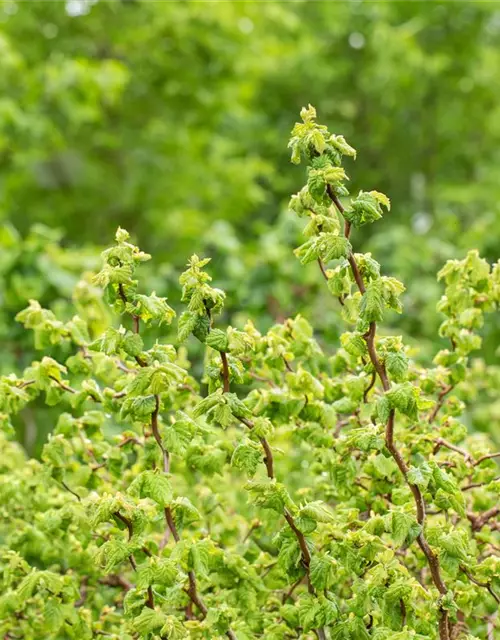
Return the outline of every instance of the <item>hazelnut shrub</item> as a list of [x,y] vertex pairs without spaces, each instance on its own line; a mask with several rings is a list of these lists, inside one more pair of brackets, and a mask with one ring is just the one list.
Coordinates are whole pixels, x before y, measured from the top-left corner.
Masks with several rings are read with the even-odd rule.
[[[304,219],[304,243],[294,252],[303,265],[314,261],[346,324],[338,345],[317,343],[311,319],[295,316],[263,333],[250,321],[240,330],[223,324],[224,292],[212,286],[207,260],[193,255],[180,279],[184,307],[178,318],[178,339],[174,346],[154,337],[177,316],[165,299],[145,291],[136,277],[148,256],[131,243],[127,231],[118,229],[115,244],[104,252],[102,271],[78,284],[78,315],[64,322],[34,301],[16,317],[33,334],[41,356],[18,377],[13,374],[0,379],[0,407],[3,432],[0,459],[0,630],[4,639],[183,638],[382,640],[500,638],[496,617],[500,601],[499,455],[487,436],[466,429],[468,411],[489,380],[477,381],[469,366],[470,353],[480,347],[484,313],[497,311],[500,295],[500,264],[492,267],[473,250],[462,260],[448,261],[438,275],[445,291],[438,305],[443,318],[438,341],[442,346],[428,369],[415,361],[401,336],[389,334],[381,328],[390,313],[403,313],[403,283],[386,274],[372,255],[356,253],[356,229],[379,220],[391,206],[387,195],[367,190],[349,198],[343,158],[357,154],[345,139],[317,123],[315,109],[309,106],[293,129],[290,145],[293,163],[307,163],[307,185],[291,199],[290,210]],[[26,458],[12,436],[11,417],[36,400],[61,409],[40,461]],[[103,297],[121,323],[94,336],[92,318]],[[193,376],[184,344],[197,340],[205,346],[203,378]]]

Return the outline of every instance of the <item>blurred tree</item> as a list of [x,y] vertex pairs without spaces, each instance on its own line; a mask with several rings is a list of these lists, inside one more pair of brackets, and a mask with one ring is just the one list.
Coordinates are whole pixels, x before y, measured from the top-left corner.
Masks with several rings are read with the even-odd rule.
[[[234,313],[243,303],[266,323],[289,313],[294,295],[307,310],[317,281],[280,258],[295,243],[296,227],[282,212],[289,192],[300,184],[300,175],[288,169],[289,157],[282,144],[301,105],[313,101],[321,115],[366,152],[356,167],[353,192],[361,183],[391,194],[394,209],[374,235],[365,231],[364,247],[384,254],[386,269],[410,283],[406,303],[414,310],[404,328],[415,338],[434,335],[438,322],[434,310],[437,290],[433,274],[447,258],[462,256],[466,247],[475,246],[489,259],[495,259],[500,241],[499,185],[495,177],[500,145],[498,87],[500,11],[488,3],[437,2],[395,3],[343,2],[254,3],[142,2],[73,0],[44,3],[3,2],[0,8],[0,160],[0,214],[26,234],[35,221],[63,228],[69,242],[107,242],[118,224],[126,225],[145,247],[178,269],[191,251],[208,251],[217,256],[215,267],[231,295]],[[243,270],[247,274],[245,286],[232,284]],[[329,314],[318,327],[332,331]]]

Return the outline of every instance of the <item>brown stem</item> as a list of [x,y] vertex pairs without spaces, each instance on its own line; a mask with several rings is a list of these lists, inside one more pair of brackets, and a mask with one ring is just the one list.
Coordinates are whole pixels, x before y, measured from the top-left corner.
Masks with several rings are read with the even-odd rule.
[[61,485],[70,493],[78,499],[78,501],[81,501],[81,497],[75,492],[63,481],[61,481]]
[[84,576],[82,579],[80,587],[80,598],[73,604],[77,608],[82,606],[85,602],[87,597],[88,588],[88,576]]
[[285,509],[284,516],[286,520],[296,537],[301,551],[302,559],[302,563],[308,574],[309,570],[311,558],[310,554],[304,535],[297,527],[294,520],[292,515]]
[[272,451],[269,444],[265,438],[259,438],[260,443],[264,450],[265,454],[264,461],[266,468],[268,477],[271,479],[274,477],[273,460],[273,456]]
[[[274,465],[273,454],[271,448],[269,444],[265,438],[259,438],[260,442],[265,454],[264,459],[263,459],[266,466],[267,474],[270,479],[274,478]],[[251,430],[254,428],[254,424],[252,421],[240,416],[235,416],[236,418]]]
[[500,457],[500,452],[496,452],[496,453],[489,454],[481,456],[480,458],[475,461],[474,466],[475,466],[481,463],[482,461],[495,458]]
[[174,521],[172,512],[170,507],[166,507],[165,510],[165,516],[167,523],[168,526],[171,532],[176,543],[180,541],[180,537]]
[[351,253],[348,258],[348,261],[351,267],[355,281],[361,294],[364,294],[366,290],[356,261],[353,254]]
[[151,586],[148,586],[147,591],[148,595],[146,603],[146,606],[152,609],[154,609],[154,598],[152,588]]
[[400,599],[400,606],[402,618],[402,621],[401,625],[403,628],[406,624],[407,612],[405,604],[403,599]]
[[295,590],[300,584],[304,579],[304,576],[301,576],[283,596],[282,599],[282,604],[285,604],[288,599],[291,598],[292,595]]
[[[132,318],[133,322],[133,332],[137,334],[139,333],[140,323],[140,317],[135,314],[130,314]],[[118,292],[120,298],[126,307],[128,300],[122,283],[119,283],[118,288]]]
[[142,442],[136,438],[134,437],[127,437],[117,445],[120,448],[128,444],[129,443],[133,443],[142,446]]
[[[425,503],[419,487],[408,482],[408,468],[401,453],[394,442],[394,427],[395,411],[391,410],[386,426],[386,445],[405,479],[414,497],[417,513],[417,520],[421,527],[421,531],[417,538],[418,543],[426,558],[434,584],[442,596],[448,592],[441,576],[439,561],[424,536],[425,514]],[[384,367],[378,357],[375,344],[376,322],[371,322],[368,331],[364,336],[371,362],[381,381],[384,391],[390,391],[391,385]],[[450,640],[448,612],[440,605],[439,628],[439,635],[441,640]],[[353,254],[350,254],[349,261],[353,274],[360,293],[364,294],[366,290]],[[334,191],[328,184],[328,194],[342,216],[345,211]],[[351,226],[346,224],[345,228],[346,238],[350,235]]]
[[226,353],[222,351],[220,353],[222,364],[223,386],[223,392],[227,394],[230,390],[230,379],[228,362]]
[[163,470],[167,475],[170,471],[170,458],[169,453],[164,446],[159,432],[158,423],[158,419],[159,409],[160,403],[158,393],[155,396],[155,409],[151,415],[151,426],[153,435],[162,453],[163,461]]
[[261,522],[257,521],[251,524],[251,526],[243,539],[243,542],[246,542],[250,537],[253,533],[256,530],[261,527]]
[[133,525],[131,521],[120,513],[121,512],[117,511],[113,513],[114,518],[115,517],[123,523],[127,527],[128,533],[128,539],[130,540],[133,536]]
[[468,511],[467,516],[471,522],[473,531],[480,531],[483,526],[492,518],[493,518],[500,513],[500,506],[495,506],[482,513],[477,515]]
[[60,381],[54,376],[50,375],[49,378],[55,382],[56,382],[59,387],[64,390],[68,392],[74,394],[78,392],[73,388],[67,385]]
[[278,388],[278,386],[272,379],[261,376],[251,371],[247,371],[247,374],[252,378],[257,381],[265,383],[274,388]]
[[37,381],[33,380],[23,380],[17,387],[21,389],[24,388],[33,384]]
[[[165,473],[169,473],[170,465],[170,459],[169,454],[163,444],[158,428],[159,396],[155,395],[156,403],[155,409],[151,415],[151,422],[152,432],[155,439],[162,452],[163,458],[163,469]],[[197,606],[201,613],[203,618],[206,617],[208,610],[197,592],[196,579],[195,575],[193,571],[188,571],[189,587],[186,591],[193,603]],[[180,542],[180,537],[174,520],[172,512],[170,507],[166,507],[164,511],[165,517],[168,529],[171,533],[176,543]],[[169,537],[165,533],[162,543],[167,541]],[[226,634],[229,637],[236,637],[230,635],[231,631]]]
[[208,610],[206,606],[200,598],[198,594],[197,587],[196,576],[192,570],[188,572],[189,588],[188,593],[192,601],[198,608],[202,614],[203,618],[207,616]]
[[450,384],[442,390],[438,396],[437,402],[431,414],[430,414],[428,422],[431,423],[433,422],[442,406],[443,406],[446,395],[450,393],[455,386]]
[[375,370],[372,374],[371,379],[369,384],[365,390],[363,395],[363,399],[364,403],[367,403],[368,399],[368,394],[369,392],[373,387],[376,381],[376,373]]
[[448,449],[456,452],[463,456],[466,461],[473,463],[473,459],[471,455],[464,449],[450,443],[444,439],[438,437],[435,442],[436,442],[436,446],[434,448],[433,453],[436,454],[442,446]]
[[[188,572],[189,587],[186,591],[193,603],[197,606],[201,613],[203,618],[206,617],[208,610],[198,593],[197,588],[196,576],[192,570]],[[176,543],[180,542],[180,537],[170,507],[165,507],[165,517],[169,528]]]
[[390,384],[384,367],[380,361],[375,346],[376,324],[375,322],[371,322],[367,333],[363,336],[366,342],[369,355],[371,361],[382,383],[384,391],[388,391],[390,388]]
[[462,492],[463,491],[469,490],[480,487],[481,487],[491,483],[489,482],[495,482],[500,480],[500,476],[497,477],[490,481],[471,483],[461,488]]
[[105,577],[99,579],[99,583],[104,584],[110,586],[120,587],[127,591],[131,590],[133,588],[133,584],[128,581],[120,575],[111,574]]
[[135,315],[133,315],[132,318],[133,318],[134,328],[134,333],[138,334],[139,333],[140,325],[140,320],[139,316]]
[[[488,454],[482,456],[476,460],[464,449],[452,444],[445,440],[441,438],[437,438],[435,447],[433,453],[437,453],[440,447],[445,447],[458,453],[462,455],[466,461],[474,466],[478,465],[485,460],[492,459],[500,457],[500,452]],[[485,483],[481,483],[473,486],[480,486]]]
[[[311,583],[309,570],[311,558],[304,535],[297,527],[292,515],[285,509],[284,516],[287,522],[297,539],[301,551],[302,563],[306,571],[308,579],[308,588],[310,593],[314,593],[314,589]],[[273,460],[273,455],[270,446],[265,438],[259,438],[265,453],[264,461],[267,469],[267,474],[270,479],[274,479]],[[254,425],[251,421],[245,418],[236,416],[238,419],[250,429],[253,429]],[[319,638],[325,638],[323,629],[317,629],[316,632]]]
[[328,277],[325,270],[323,263],[319,257],[317,260],[321,272],[325,280],[328,282]]
[[475,579],[472,575],[465,567],[461,566],[460,568],[463,573],[469,578],[469,580],[478,586],[486,588],[498,604],[500,604],[500,598],[493,590],[490,582],[482,582]]

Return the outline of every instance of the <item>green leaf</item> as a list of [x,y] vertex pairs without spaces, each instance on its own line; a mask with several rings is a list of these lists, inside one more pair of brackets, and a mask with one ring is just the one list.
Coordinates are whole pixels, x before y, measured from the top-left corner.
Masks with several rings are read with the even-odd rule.
[[215,392],[200,401],[195,407],[193,411],[193,417],[199,417],[208,414],[212,409],[221,403],[224,403],[225,401],[221,394],[222,393]]
[[166,622],[167,616],[160,611],[146,607],[144,607],[139,616],[134,618],[133,623],[134,630],[139,633],[144,637],[148,634],[154,632],[162,627]]
[[439,545],[451,555],[466,563],[470,553],[468,536],[465,531],[459,530],[453,530],[439,537]]
[[330,523],[335,521],[334,513],[330,509],[326,504],[321,501],[315,501],[307,504],[300,508],[300,516],[310,518],[317,522],[324,523]]
[[231,465],[246,472],[250,477],[254,476],[262,459],[262,451],[260,447],[249,441],[239,445],[234,451],[231,461]]
[[231,409],[229,405],[224,403],[219,403],[215,408],[213,412],[213,416],[216,422],[220,424],[223,428],[227,428],[233,420],[233,415]]
[[366,286],[366,290],[362,297],[360,309],[360,315],[364,321],[368,323],[382,321],[384,314],[384,305],[382,293],[382,288],[380,278],[372,281]]
[[310,579],[312,584],[317,590],[322,591],[329,588],[333,582],[334,578],[334,571],[337,563],[332,557],[328,555],[312,555],[310,566]]
[[396,382],[401,382],[405,380],[407,376],[408,366],[408,359],[405,353],[401,351],[399,352],[390,352],[386,355],[385,364],[389,376]]
[[385,423],[388,421],[391,411],[391,404],[386,396],[382,396],[377,402],[376,408],[377,410],[377,416],[380,422]]
[[252,413],[248,407],[240,400],[236,394],[232,393],[223,394],[234,416],[238,418],[252,419]]
[[418,390],[410,383],[404,383],[402,384],[394,385],[390,391],[386,392],[385,396],[388,401],[391,408],[399,411],[414,420],[418,419],[418,411],[417,398]]
[[179,576],[179,572],[175,563],[168,559],[158,559],[153,569],[153,575],[155,583],[165,587],[170,587],[174,585]]
[[177,414],[176,419],[173,423],[165,426],[163,430],[163,442],[167,450],[174,454],[183,455],[187,449],[198,429],[198,425],[180,410]]
[[212,329],[208,334],[206,338],[206,344],[210,347],[220,352],[228,352],[228,340],[226,332],[222,331],[218,329]]
[[103,352],[107,355],[114,355],[118,352],[124,336],[121,332],[111,327],[109,327],[102,336],[90,344],[89,348],[95,351]]
[[302,264],[307,264],[319,258],[325,263],[335,259],[346,257],[351,253],[352,248],[350,242],[345,236],[341,236],[334,233],[320,233],[319,235],[309,239],[308,241],[299,247],[294,252],[300,260]]
[[245,485],[246,489],[252,494],[255,505],[264,508],[273,510],[281,514],[285,507],[293,512],[296,508],[287,491],[283,485],[273,480],[269,482],[259,482],[251,481]]
[[106,574],[110,573],[116,567],[129,558],[131,552],[127,543],[119,539],[110,539],[103,544],[97,551],[96,556],[96,561],[103,567]]
[[137,356],[143,351],[144,347],[143,341],[140,335],[129,331],[124,337],[121,345],[124,351],[128,354],[133,357]]
[[417,467],[412,465],[409,469],[407,478],[410,483],[416,485],[422,489],[427,488],[430,479],[432,475],[432,471],[428,464],[425,462]]
[[159,506],[164,507],[168,506],[172,500],[173,495],[170,481],[164,473],[157,471],[152,471],[148,470],[140,473],[132,482],[128,489],[128,493],[133,496],[138,496],[142,498],[149,498],[156,502]]
[[211,552],[213,544],[210,540],[202,540],[195,543],[191,546],[189,553],[189,560],[191,568],[194,570],[196,575],[203,576],[207,576],[209,569]]
[[301,596],[298,602],[300,624],[306,634],[317,626],[316,618],[320,612],[321,606],[318,600],[311,595],[307,594]]
[[25,576],[19,585],[17,589],[17,595],[24,601],[28,600],[32,595],[35,588],[38,583],[39,578],[39,574],[36,570],[32,570],[32,572]]
[[320,604],[320,608],[316,616],[316,623],[318,627],[329,626],[336,620],[337,620],[340,614],[339,608],[336,602],[329,597],[328,598],[321,594],[318,599]]
[[196,508],[187,497],[179,497],[172,502],[171,507],[175,520],[177,528],[181,529],[186,526],[201,519],[201,515]]
[[126,397],[122,405],[121,414],[122,418],[130,414],[135,419],[140,420],[149,419],[151,415],[156,409],[156,399],[154,395],[150,395],[148,396],[139,396],[135,397],[131,396]]
[[152,584],[154,572],[152,567],[149,561],[148,561],[137,567],[136,579],[135,581],[137,589],[145,589]]
[[147,323],[151,321],[157,322],[159,325],[171,323],[175,316],[175,312],[168,304],[165,298],[158,297],[154,291],[149,295],[135,294],[131,302],[126,304],[126,311],[132,315],[138,316],[143,322]]
[[342,154],[351,157],[356,158],[356,150],[347,143],[343,135],[336,135],[332,134],[328,140],[329,144],[333,146],[336,149]]
[[393,511],[391,515],[391,531],[394,542],[397,546],[401,546],[405,543],[410,544],[419,534],[422,528],[418,524],[413,516],[399,511]]
[[50,632],[57,634],[64,622],[64,609],[60,602],[54,598],[50,598],[45,602],[44,609],[44,621],[47,628]]
[[162,628],[160,632],[160,636],[169,640],[184,640],[187,636],[187,631],[181,621],[173,616],[167,616],[165,623]]
[[181,314],[178,323],[178,332],[177,336],[179,341],[183,341],[186,340],[196,327],[198,318],[197,314],[186,311]]
[[360,191],[357,197],[351,201],[351,207],[347,209],[344,214],[347,220],[356,227],[360,227],[365,224],[374,222],[382,217],[382,212],[381,203],[386,206],[389,202],[387,197],[377,192],[366,192]]
[[349,354],[360,357],[365,355],[367,353],[367,349],[366,342],[363,338],[361,334],[357,333],[345,333],[341,335],[341,343],[344,348]]

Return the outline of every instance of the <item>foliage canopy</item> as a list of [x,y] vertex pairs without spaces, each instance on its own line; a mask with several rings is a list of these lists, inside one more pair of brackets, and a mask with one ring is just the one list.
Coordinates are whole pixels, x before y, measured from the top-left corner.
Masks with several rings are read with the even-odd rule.
[[[143,288],[139,275],[151,256],[132,244],[128,232],[119,228],[113,245],[103,252],[100,272],[79,282],[77,315],[63,320],[34,300],[16,318],[33,336],[41,356],[21,372],[0,378],[0,408],[3,428],[0,485],[3,518],[0,524],[0,629],[6,638],[193,638],[280,639],[297,637],[339,640],[472,640],[494,634],[500,594],[498,455],[486,435],[468,433],[463,418],[489,376],[478,378],[469,354],[480,347],[484,315],[497,310],[500,299],[500,262],[492,266],[473,250],[462,260],[448,261],[437,275],[445,289],[437,307],[443,319],[439,333],[449,346],[438,350],[430,367],[422,367],[400,335],[386,334],[377,327],[393,313],[402,313],[403,283],[385,273],[372,254],[356,252],[357,229],[382,218],[391,205],[387,195],[370,189],[349,197],[344,157],[355,157],[355,148],[317,122],[314,107],[304,108],[289,140],[293,162],[307,164],[307,184],[291,199],[290,210],[305,222],[303,243],[295,251],[300,263],[317,263],[317,273],[341,311],[346,328],[336,345],[318,340],[309,321],[299,314],[262,331],[250,321],[237,328],[222,323],[226,293],[213,285],[208,260],[193,254],[180,278],[182,304],[175,346],[163,339],[162,328],[174,322],[175,312],[165,298]],[[39,461],[26,458],[8,433],[12,418],[37,399],[57,409],[58,420]],[[191,367],[185,345],[198,341],[206,353],[201,379]],[[107,320],[104,304],[123,321],[118,327]]]

